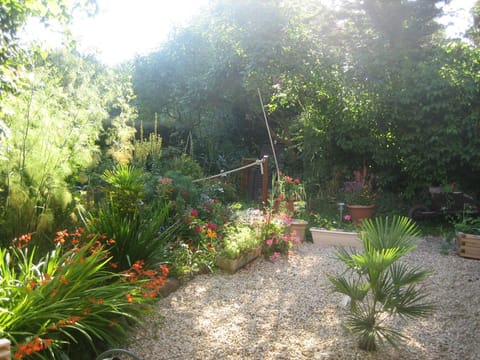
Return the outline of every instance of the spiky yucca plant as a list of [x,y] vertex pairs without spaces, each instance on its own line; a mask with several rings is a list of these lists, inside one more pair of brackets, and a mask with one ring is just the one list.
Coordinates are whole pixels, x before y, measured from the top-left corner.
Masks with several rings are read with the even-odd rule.
[[378,218],[365,220],[362,225],[360,234],[365,252],[350,251],[341,247],[337,252],[337,256],[348,268],[347,273],[339,276],[327,275],[335,290],[350,297],[350,312],[345,325],[353,332],[359,335],[359,348],[369,351],[376,351],[376,341],[386,341],[396,347],[407,337],[384,322],[390,316],[398,316],[404,319],[429,316],[433,309],[432,305],[426,302],[426,293],[417,285],[428,277],[429,272],[417,267],[413,267],[398,261],[404,256],[410,252],[416,247],[415,242],[419,235],[418,228],[409,218],[396,216],[392,218]]

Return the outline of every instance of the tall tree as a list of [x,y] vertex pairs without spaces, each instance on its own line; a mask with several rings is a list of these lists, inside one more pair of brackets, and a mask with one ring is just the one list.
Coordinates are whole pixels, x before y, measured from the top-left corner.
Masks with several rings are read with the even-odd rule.
[[468,31],[467,33],[468,37],[472,40],[476,47],[480,47],[480,0],[477,0],[477,1],[474,5],[471,10],[471,12],[473,19],[473,23],[471,27]]
[[71,21],[73,13],[78,10],[92,13],[96,11],[96,0],[32,0],[28,1],[18,0],[9,0],[7,1],[2,1],[0,6],[0,95],[6,91],[10,91],[15,88],[17,76],[18,67],[21,63],[20,55],[21,51],[18,40],[18,33],[30,18],[34,17],[38,18],[45,24],[56,21],[65,26]]
[[3,100],[5,114],[3,118],[8,129],[8,135],[2,141],[2,157],[0,163],[0,239],[7,242],[19,235],[29,232],[48,232],[68,219],[75,204],[73,195],[74,185],[85,184],[86,180],[81,180],[79,174],[87,171],[99,161],[101,155],[98,143],[100,136],[110,124],[122,124],[135,115],[128,104],[131,91],[129,83],[118,74],[102,66],[92,59],[82,58],[66,51],[52,53],[46,60],[37,58],[16,92],[7,94]]

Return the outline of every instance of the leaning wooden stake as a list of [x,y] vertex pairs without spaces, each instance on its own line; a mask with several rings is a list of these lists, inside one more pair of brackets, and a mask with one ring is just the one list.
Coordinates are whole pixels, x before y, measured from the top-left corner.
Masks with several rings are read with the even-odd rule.
[[267,206],[268,196],[269,176],[269,166],[268,162],[269,158],[268,155],[264,155],[263,157],[263,161],[262,168],[263,166],[262,186],[262,202],[263,206]]

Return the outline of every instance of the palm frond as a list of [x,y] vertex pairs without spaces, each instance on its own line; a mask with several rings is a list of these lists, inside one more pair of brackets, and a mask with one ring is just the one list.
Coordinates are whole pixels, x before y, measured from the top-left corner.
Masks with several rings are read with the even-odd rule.
[[389,267],[388,271],[393,284],[398,287],[406,286],[406,285],[419,283],[425,280],[432,272],[428,270],[422,270],[420,266],[413,267],[413,268],[404,263],[394,263]]

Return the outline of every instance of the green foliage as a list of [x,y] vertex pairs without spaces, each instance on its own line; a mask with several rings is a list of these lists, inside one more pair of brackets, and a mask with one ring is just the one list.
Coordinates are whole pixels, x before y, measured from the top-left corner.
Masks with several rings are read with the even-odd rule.
[[480,218],[478,217],[478,213],[473,211],[467,207],[463,211],[461,215],[457,216],[451,217],[450,221],[453,225],[456,232],[461,232],[465,234],[480,235]]
[[399,260],[413,250],[419,233],[414,223],[406,217],[383,218],[367,219],[363,223],[359,232],[365,252],[349,251],[345,249],[338,250],[337,255],[338,259],[346,265],[349,271],[347,275],[327,275],[337,292],[347,295],[350,299],[350,313],[345,325],[359,336],[359,347],[365,350],[372,351],[376,349],[376,342],[385,340],[394,346],[398,346],[400,341],[406,338],[403,334],[384,323],[385,318],[389,316],[398,316],[403,319],[412,319],[428,316],[434,308],[426,302],[426,295],[417,285],[426,279],[428,272],[423,270],[419,267],[412,268]]
[[164,260],[164,252],[167,246],[173,241],[175,232],[178,230],[178,224],[171,224],[170,212],[167,206],[155,210],[150,212],[143,212],[139,209],[130,211],[126,217],[113,202],[104,202],[96,213],[89,215],[87,226],[89,232],[115,240],[109,252],[112,257],[112,262],[116,264],[118,270],[126,270],[132,267],[132,265],[138,261],[142,261],[147,267],[152,268]]
[[28,20],[33,17],[40,19],[46,25],[57,22],[64,26],[64,31],[72,18],[73,10],[80,10],[88,13],[92,13],[96,11],[96,0],[77,0],[73,1],[59,0],[33,0],[29,1],[13,0],[3,1],[0,7],[0,17],[2,20],[0,23],[0,101],[5,93],[14,92],[17,86],[25,57],[23,57],[23,50],[19,45],[18,33]]
[[143,123],[141,124],[140,135],[140,139],[136,139],[134,142],[133,163],[137,166],[141,167],[148,171],[157,172],[161,170],[157,168],[161,161],[162,147],[162,140],[161,136],[157,132],[157,121],[156,119],[155,124],[154,132],[150,133],[147,139],[144,138],[143,127]]
[[263,242],[262,238],[258,232],[248,224],[243,224],[240,222],[239,222],[226,226],[225,234],[218,253],[223,256],[230,259],[236,259],[244,253],[252,250],[259,249]]
[[[43,255],[37,253],[38,249],[28,245],[29,235],[17,239],[16,247],[0,248],[0,281],[1,285],[0,308],[0,336],[8,338],[11,342],[15,358],[59,358],[72,346],[87,345],[92,356],[98,343],[103,342],[109,346],[119,346],[128,335],[128,331],[141,314],[145,313],[144,303],[148,300],[141,295],[141,281],[126,281],[127,277],[107,271],[108,251],[96,245],[95,237],[69,250],[59,242],[54,249]],[[78,245],[82,237],[82,233],[72,235]]]
[[108,202],[110,207],[117,211],[120,217],[129,217],[130,215],[135,216],[141,206],[143,206],[143,202],[145,194],[144,173],[142,169],[135,168],[129,165],[120,164],[113,169],[105,171],[102,177],[106,183],[105,190],[106,201]]
[[74,206],[71,185],[67,182],[82,170],[86,170],[97,163],[99,150],[97,144],[103,121],[108,117],[108,110],[124,95],[112,89],[107,89],[114,80],[111,74],[93,62],[80,58],[66,52],[52,54],[45,60],[38,59],[35,66],[26,74],[22,87],[14,94],[8,94],[1,103],[5,114],[3,118],[9,130],[3,141],[2,158],[0,163],[1,203],[2,238],[8,241],[19,234],[34,231],[41,233],[52,229],[66,221]]

